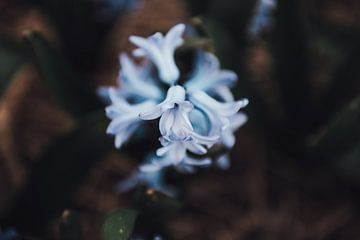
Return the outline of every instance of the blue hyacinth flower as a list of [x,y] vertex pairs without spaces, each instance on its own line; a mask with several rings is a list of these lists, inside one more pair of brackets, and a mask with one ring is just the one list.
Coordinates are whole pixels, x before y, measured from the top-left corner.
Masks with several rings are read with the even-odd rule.
[[196,167],[205,167],[216,163],[221,169],[229,165],[227,155],[213,159],[207,155],[210,148],[217,144],[229,149],[235,144],[235,131],[247,121],[246,115],[238,111],[248,104],[247,98],[236,102],[230,88],[236,83],[237,77],[235,73],[229,70],[221,69],[218,59],[212,54],[201,50],[197,50],[193,72],[185,79],[184,84],[178,83],[180,71],[176,64],[174,56],[175,50],[184,43],[182,36],[185,29],[185,24],[177,24],[166,34],[157,33],[147,38],[132,35],[129,40],[138,47],[133,52],[133,57],[142,57],[143,63],[138,65],[133,62],[130,57],[124,54],[120,55],[121,68],[117,87],[102,88],[98,91],[109,105],[106,109],[106,114],[112,120],[106,132],[115,136],[115,147],[120,148],[139,127],[145,126],[147,121],[159,119],[159,135],[160,147],[154,151],[154,156],[139,167],[141,170],[124,182],[123,188],[146,182],[148,186],[160,188],[162,179],[154,174],[168,167],[175,167],[178,171],[190,173],[194,172]]

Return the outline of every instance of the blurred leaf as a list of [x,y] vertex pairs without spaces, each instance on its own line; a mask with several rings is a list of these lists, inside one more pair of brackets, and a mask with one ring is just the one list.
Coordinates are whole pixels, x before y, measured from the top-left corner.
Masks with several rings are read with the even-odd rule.
[[59,227],[60,236],[60,240],[81,240],[82,238],[82,230],[80,222],[79,215],[78,214],[74,212],[69,210],[65,210],[62,215],[60,220]]
[[[24,232],[34,233],[36,235],[42,235],[46,230],[44,228],[53,217],[59,214],[60,211],[71,206],[74,194],[82,183],[95,163],[97,163],[106,152],[113,149],[113,141],[104,133],[108,122],[102,111],[99,113],[95,113],[80,121],[72,133],[54,142],[37,162],[33,168],[26,184],[13,205],[8,211],[4,218],[3,222],[6,222]],[[36,217],[36,221],[32,220]]]
[[28,57],[24,48],[20,46],[15,43],[2,39],[0,39],[0,95],[1,96],[5,90],[12,79],[12,77],[17,70],[28,61]]
[[[355,46],[357,47],[350,48],[346,51],[339,47],[337,48],[342,50],[347,53],[345,60],[341,61],[339,65],[335,69],[333,76],[332,83],[327,93],[324,97],[320,110],[323,115],[321,120],[326,119],[334,113],[343,103],[351,100],[354,96],[358,96],[360,89],[360,73],[359,69],[360,53],[360,45]],[[330,101],[333,104],[329,104]]]
[[358,182],[360,179],[360,142],[356,143],[358,144],[354,144],[355,146],[343,156],[341,160],[335,163],[335,166],[339,174],[344,177],[350,179],[356,179]]
[[180,51],[185,51],[199,49],[203,49],[207,51],[213,51],[213,44],[212,40],[208,38],[194,37],[189,37],[185,39],[185,43],[176,51],[182,52]]
[[89,90],[79,80],[79,78],[71,69],[61,57],[59,53],[53,48],[49,44],[39,33],[33,32],[28,34],[26,38],[30,46],[32,54],[34,59],[35,65],[42,76],[43,79],[47,85],[53,92],[61,104],[73,115],[79,117],[93,110],[98,104],[94,94],[89,92]]
[[130,209],[124,209],[120,210],[117,210],[107,215],[104,223],[102,227],[102,232],[103,240],[128,240],[131,235],[135,224],[136,218],[138,214],[137,211]]
[[311,139],[309,143],[310,150],[314,155],[333,157],[340,156],[346,152],[354,148],[360,141],[360,130],[359,126],[360,120],[360,96],[353,101],[342,111],[334,116],[333,120],[316,136]]

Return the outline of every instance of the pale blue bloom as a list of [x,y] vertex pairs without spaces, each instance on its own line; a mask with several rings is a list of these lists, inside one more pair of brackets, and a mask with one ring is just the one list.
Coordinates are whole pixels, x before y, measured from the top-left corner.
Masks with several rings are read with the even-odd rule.
[[[119,189],[128,189],[140,183],[146,184],[156,189],[165,188],[158,172],[167,167],[173,167],[182,172],[191,173],[195,171],[195,167],[208,166],[214,163],[220,165],[225,168],[228,157],[224,156],[216,159],[211,159],[207,154],[209,149],[215,144],[220,144],[229,149],[235,144],[234,132],[247,121],[246,115],[238,111],[249,103],[247,99],[236,101],[229,88],[235,84],[237,77],[234,72],[221,69],[218,60],[213,54],[198,50],[193,73],[189,75],[182,87],[178,82],[180,74],[174,58],[174,52],[183,42],[182,35],[185,28],[184,24],[179,24],[174,27],[164,36],[159,32],[147,38],[132,36],[129,40],[139,47],[132,54],[137,57],[144,57],[145,64],[138,66],[124,53],[120,57],[121,68],[118,88],[102,89],[98,91],[111,105],[106,108],[107,116],[112,120],[106,132],[115,136],[115,144],[118,149],[126,141],[127,141],[137,128],[147,121],[160,118],[159,123],[160,140],[161,146],[156,151],[156,155],[149,161],[140,166],[140,171],[119,185]],[[169,85],[167,89],[162,89],[160,80]],[[155,66],[158,71],[153,71]]]
[[276,0],[259,0],[257,4],[255,12],[250,22],[249,29],[249,33],[250,37],[255,38],[265,29],[270,27],[272,24],[272,15],[271,17],[272,12],[276,9],[277,5]]
[[118,92],[113,87],[108,89],[110,99],[112,104],[106,108],[106,115],[112,120],[109,125],[106,131],[107,133],[115,136],[115,147],[120,148],[130,137],[138,128],[141,125],[142,121],[139,117],[139,113],[147,109],[155,106],[157,104],[151,100],[136,104],[130,104],[119,96]]
[[162,81],[170,85],[172,85],[179,79],[180,73],[178,68],[175,63],[174,54],[176,48],[183,44],[184,40],[183,41],[182,35],[185,29],[185,24],[179,24],[172,27],[169,31],[165,36],[161,33],[158,32],[147,38],[144,38],[136,36],[131,36],[129,39],[131,42],[139,47],[133,51],[133,55],[139,57],[145,57],[153,62],[156,66],[158,70],[160,78]]

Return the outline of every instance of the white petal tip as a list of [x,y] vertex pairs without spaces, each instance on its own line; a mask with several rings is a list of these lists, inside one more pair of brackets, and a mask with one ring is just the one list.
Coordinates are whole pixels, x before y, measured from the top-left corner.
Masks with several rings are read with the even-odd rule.
[[161,168],[161,166],[160,165],[152,164],[144,164],[145,165],[141,165],[139,168],[140,171],[143,172],[155,172],[160,170]]
[[249,100],[246,98],[243,99],[238,101],[237,102],[237,103],[239,107],[239,109],[246,107],[249,103]]
[[186,27],[187,26],[183,23],[180,23],[176,25],[170,30],[172,30],[176,31],[180,33],[181,31],[181,33],[184,32],[184,31]]

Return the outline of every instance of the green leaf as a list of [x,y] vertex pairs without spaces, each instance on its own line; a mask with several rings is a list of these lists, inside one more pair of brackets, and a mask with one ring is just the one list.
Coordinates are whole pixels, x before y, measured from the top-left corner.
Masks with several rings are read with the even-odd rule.
[[328,156],[332,158],[343,155],[343,154],[351,149],[354,149],[354,146],[360,142],[360,130],[359,126],[360,118],[360,96],[354,100],[342,111],[334,116],[333,120],[317,135],[310,139],[309,143],[310,151],[314,154],[318,156]]
[[58,100],[68,112],[75,116],[79,117],[89,112],[98,106],[99,102],[97,101],[94,93],[90,92],[84,84],[85,81],[75,74],[75,73],[57,51],[53,48],[50,45],[39,33],[33,32],[28,34],[26,38],[28,43],[29,43],[32,55],[35,65],[42,76],[42,78],[55,95]]
[[69,210],[65,210],[62,215],[60,220],[59,227],[60,236],[60,240],[81,240],[82,238],[82,230],[80,222],[79,215],[75,212]]
[[127,240],[130,236],[133,230],[138,213],[137,211],[130,209],[123,209],[121,210],[117,210],[107,215],[104,223],[102,227],[102,232],[103,240]]
[[354,148],[349,151],[342,157],[341,161],[335,163],[335,167],[339,175],[340,175],[350,180],[355,180],[359,181],[360,179],[360,142],[358,142],[355,146]]
[[0,38],[0,96],[2,95],[11,81],[13,76],[19,69],[22,66],[28,61],[28,57],[24,48],[17,44]]

